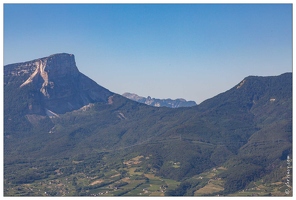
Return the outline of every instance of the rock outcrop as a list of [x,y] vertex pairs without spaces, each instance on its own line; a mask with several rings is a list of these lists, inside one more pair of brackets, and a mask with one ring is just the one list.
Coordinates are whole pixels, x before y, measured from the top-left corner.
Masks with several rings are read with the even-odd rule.
[[[79,71],[76,65],[75,59],[73,54],[60,53],[62,54],[57,54],[27,62],[8,65],[4,67],[4,72],[5,76],[17,76],[24,80],[19,86],[20,89],[24,90],[29,87],[35,91],[34,98],[40,98],[36,101],[43,101],[38,105],[31,104],[29,110],[30,110],[35,114],[48,113],[48,110],[57,114],[61,114],[78,109],[90,103],[99,102],[108,102],[108,97],[114,94],[113,93],[97,84]],[[39,107],[43,105],[42,113],[39,109],[34,109],[34,105]],[[5,84],[8,84],[9,80],[6,78]],[[34,113],[35,110],[38,113]]]
[[161,99],[151,98],[149,95],[147,98],[136,95],[138,94],[128,93],[127,92],[121,95],[123,96],[134,101],[135,101],[156,107],[168,107],[172,108],[185,107],[190,107],[198,105],[193,101],[186,101],[185,99],[179,98],[174,100],[170,99]]

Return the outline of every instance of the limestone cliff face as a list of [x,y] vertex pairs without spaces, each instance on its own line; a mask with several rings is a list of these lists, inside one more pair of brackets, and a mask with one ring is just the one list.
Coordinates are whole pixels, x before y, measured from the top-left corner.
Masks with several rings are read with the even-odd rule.
[[[4,67],[4,72],[5,76],[17,76],[25,80],[19,86],[20,89],[32,88],[33,87],[38,94],[37,96],[41,102],[38,106],[43,105],[45,110],[49,110],[55,113],[60,114],[74,110],[76,110],[90,103],[99,102],[106,102],[107,104],[108,99],[113,93],[97,84],[86,76],[80,73],[76,65],[74,55],[63,53],[61,54],[55,54],[48,57],[42,58],[27,62],[9,65]],[[30,105],[30,110],[34,110],[34,105]],[[6,80],[5,84],[7,84]]]
[[33,82],[36,84],[40,85],[41,84],[40,92],[46,97],[50,98],[50,94],[49,93],[54,91],[54,84],[55,82],[65,78],[65,77],[70,76],[75,79],[79,76],[79,72],[76,66],[74,55],[70,54],[56,54],[51,56],[39,59],[34,62],[32,62],[30,67],[34,67],[36,69],[35,70],[30,76],[20,87],[22,87]]

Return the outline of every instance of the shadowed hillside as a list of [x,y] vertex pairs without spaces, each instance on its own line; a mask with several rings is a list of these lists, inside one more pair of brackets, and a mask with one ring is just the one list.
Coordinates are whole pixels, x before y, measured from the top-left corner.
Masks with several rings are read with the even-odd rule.
[[[268,186],[271,195],[285,195],[284,180],[287,162],[287,156],[291,155],[292,143],[292,73],[287,73],[271,77],[247,77],[231,89],[201,103],[200,105],[188,108],[179,108],[153,107],[127,99],[100,86],[78,71],[72,54],[56,54],[51,56],[32,61],[4,66],[4,192],[5,196],[34,195],[74,196],[81,195],[108,194],[133,196],[141,193],[174,196],[205,194],[214,195],[229,195],[248,188],[258,180],[262,180],[264,184],[281,183],[279,193],[273,192],[274,187]],[[209,194],[205,188],[210,188],[208,180],[218,184]],[[61,184],[59,189],[45,186],[50,183]],[[217,168],[221,169],[212,174],[208,172]],[[106,193],[107,186],[110,192]],[[150,185],[156,185],[149,189]]]

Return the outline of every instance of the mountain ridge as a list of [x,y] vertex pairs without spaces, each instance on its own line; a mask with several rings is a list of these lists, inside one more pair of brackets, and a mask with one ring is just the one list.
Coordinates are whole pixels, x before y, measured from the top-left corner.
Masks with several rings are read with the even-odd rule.
[[[71,195],[90,195],[96,193],[98,188],[103,189],[105,183],[110,188],[119,183],[132,184],[137,180],[147,188],[153,181],[152,176],[178,181],[181,185],[173,187],[168,184],[168,191],[161,194],[172,195],[178,194],[192,195],[201,188],[219,179],[219,195],[227,195],[249,188],[258,180],[263,181],[265,185],[281,182],[281,195],[285,195],[286,158],[291,155],[292,143],[292,73],[285,73],[278,76],[266,77],[248,76],[230,89],[211,98],[196,106],[173,109],[165,107],[154,107],[133,101],[114,93],[98,85],[81,73],[77,73],[77,79],[67,75],[54,80],[48,75],[48,85],[43,85],[50,96],[45,95],[40,90],[45,81],[37,72],[30,82],[20,87],[38,69],[35,63],[33,68],[25,72],[26,66],[15,64],[12,71],[3,67],[7,72],[4,77],[4,181],[5,195],[17,195],[22,190],[32,195],[42,195],[50,189],[40,183],[58,182],[65,179],[72,180],[73,185],[65,182]],[[81,177],[82,173],[89,177],[100,177],[104,184],[92,186],[88,179],[75,184],[74,177]],[[210,170],[223,167],[223,171],[214,178],[202,180],[198,178]],[[137,187],[131,190],[119,186],[119,192],[108,190],[114,195],[131,195],[133,190],[137,191]],[[80,97],[76,107],[63,112],[62,107],[73,101],[73,97]],[[124,164],[134,158],[141,158],[136,165]],[[66,195],[56,190],[55,195]],[[50,88],[50,81],[54,82],[54,87]],[[29,190],[28,183],[35,191]],[[86,97],[85,102],[79,95]],[[214,191],[209,195],[218,195]],[[116,172],[111,177],[110,172]],[[66,59],[71,54],[66,54]],[[37,189],[42,189],[40,194]],[[64,93],[69,89],[70,93]]]
[[193,101],[186,101],[185,99],[181,98],[174,99],[174,100],[169,98],[165,99],[162,99],[152,98],[149,96],[146,98],[133,93],[129,93],[127,92],[121,95],[132,100],[136,101],[140,103],[145,103],[143,104],[150,105],[156,107],[168,107],[173,108],[186,107],[190,107],[198,105]]

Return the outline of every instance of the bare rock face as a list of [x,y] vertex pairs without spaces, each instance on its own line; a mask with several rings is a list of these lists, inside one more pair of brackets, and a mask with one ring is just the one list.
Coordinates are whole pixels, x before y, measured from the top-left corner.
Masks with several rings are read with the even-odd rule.
[[64,53],[60,54],[55,54],[48,57],[42,58],[27,62],[9,65],[4,67],[4,72],[5,76],[17,76],[23,78],[24,81],[20,84],[19,88],[23,90],[33,87],[36,92],[35,96],[40,99],[34,101],[42,101],[36,105],[29,105],[30,107],[31,113],[35,111],[38,112],[35,114],[41,114],[40,109],[33,108],[43,106],[43,113],[47,113],[46,109],[54,113],[60,114],[78,109],[90,103],[99,102],[108,102],[108,97],[114,94],[113,93],[97,84],[86,76],[80,73],[76,65],[74,55]]
[[149,95],[147,98],[139,96],[136,94],[125,92],[127,93],[122,94],[122,96],[123,96],[134,101],[156,107],[166,107],[173,108],[186,107],[190,107],[198,105],[193,101],[186,101],[186,100],[181,98],[173,100],[171,99],[161,99],[151,98]]
[[79,72],[76,66],[74,55],[70,54],[56,54],[45,58],[39,59],[34,62],[32,62],[31,67],[37,68],[35,70],[31,76],[19,87],[22,87],[33,82],[35,82],[35,84],[41,84],[40,92],[46,97],[50,98],[50,96],[49,92],[53,92],[54,87],[54,83],[65,77],[70,76],[73,78],[77,78],[79,76]]

